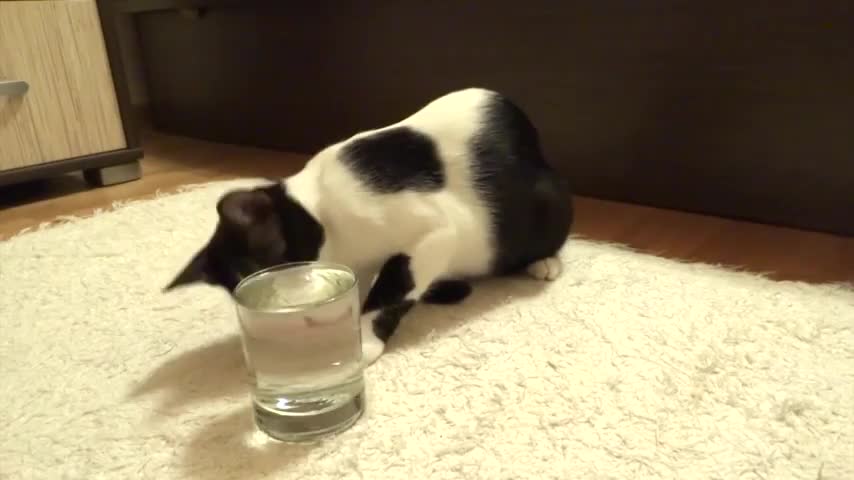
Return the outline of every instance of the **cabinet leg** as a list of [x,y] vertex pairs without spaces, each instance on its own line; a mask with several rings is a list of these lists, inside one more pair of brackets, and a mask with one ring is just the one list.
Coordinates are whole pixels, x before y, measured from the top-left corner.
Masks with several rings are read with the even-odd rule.
[[84,178],[91,186],[107,186],[132,181],[141,178],[141,168],[139,160],[131,162],[108,167],[92,169],[87,169],[83,171]]

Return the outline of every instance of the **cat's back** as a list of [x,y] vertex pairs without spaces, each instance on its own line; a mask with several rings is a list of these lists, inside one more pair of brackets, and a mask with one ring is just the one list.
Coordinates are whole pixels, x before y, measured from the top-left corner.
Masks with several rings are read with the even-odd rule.
[[467,88],[446,94],[435,99],[408,117],[401,121],[400,125],[407,126],[419,131],[427,132],[438,142],[444,143],[451,142],[467,142],[472,136],[476,135],[488,120],[489,107],[502,100],[503,96],[497,92],[481,88]]
[[373,195],[404,193],[456,192],[460,194],[473,193],[472,188],[477,184],[485,188],[484,178],[493,178],[500,172],[511,180],[515,175],[534,173],[545,167],[537,132],[524,112],[502,94],[485,88],[466,88],[440,96],[402,120],[384,127],[358,133],[327,148],[319,155],[330,168],[324,168],[336,184],[351,181]]
[[344,166],[375,193],[388,194],[406,191],[425,192],[437,191],[449,186],[461,173],[460,168],[468,164],[473,139],[482,130],[488,105],[495,102],[498,94],[487,89],[469,88],[449,93],[437,98],[402,120],[381,128],[360,132],[333,147],[335,160]]
[[476,188],[470,163],[472,142],[482,128],[486,108],[497,94],[485,89],[470,88],[449,93],[435,99],[404,119],[384,127],[359,133],[322,151],[311,163],[316,163],[322,200],[329,215],[342,224],[357,225],[366,231],[382,229],[384,225],[396,225],[395,241],[406,242],[434,229],[438,223],[450,222],[479,230],[477,234],[462,232],[473,241],[482,235],[482,225],[488,222],[488,213]]
[[[518,229],[528,233],[534,229],[525,219],[531,217],[541,208],[537,190],[544,184],[552,185],[551,173],[543,158],[536,130],[524,112],[503,95],[487,89],[469,88],[449,93],[435,99],[404,119],[385,127],[362,132],[327,148],[314,159],[319,180],[318,199],[330,220],[346,231],[359,230],[353,237],[378,238],[376,234],[393,225],[396,233],[375,244],[378,249],[400,248],[439,228],[452,227],[459,234],[453,261],[460,275],[472,275],[493,264],[497,241]],[[396,245],[378,245],[391,242]]]

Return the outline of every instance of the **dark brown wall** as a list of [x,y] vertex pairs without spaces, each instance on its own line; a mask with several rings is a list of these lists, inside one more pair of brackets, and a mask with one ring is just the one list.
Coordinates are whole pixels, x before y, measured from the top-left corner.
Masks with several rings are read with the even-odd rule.
[[465,86],[486,86],[514,96],[539,126],[551,160],[572,178],[578,193],[854,235],[854,8],[849,1],[544,1],[529,3],[505,0],[473,2],[371,1],[253,2],[246,0],[240,8],[212,9],[197,21],[167,10],[137,15],[156,123],[165,130],[224,141],[309,151],[354,132],[397,120],[439,94]]

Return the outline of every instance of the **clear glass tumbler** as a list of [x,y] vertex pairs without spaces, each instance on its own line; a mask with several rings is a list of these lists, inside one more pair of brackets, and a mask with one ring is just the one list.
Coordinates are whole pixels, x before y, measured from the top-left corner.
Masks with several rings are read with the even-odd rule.
[[303,262],[280,265],[260,271],[244,279],[236,288],[234,293],[241,330],[245,361],[253,380],[252,394],[256,425],[264,432],[275,439],[297,442],[308,441],[346,429],[355,423],[364,411],[364,387],[360,328],[359,324],[360,308],[357,279],[352,270],[340,265],[318,262]]

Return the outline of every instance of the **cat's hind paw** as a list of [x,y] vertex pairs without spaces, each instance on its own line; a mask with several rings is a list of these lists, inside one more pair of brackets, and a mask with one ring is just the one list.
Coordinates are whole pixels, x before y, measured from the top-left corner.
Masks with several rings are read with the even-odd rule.
[[539,280],[550,281],[555,280],[562,273],[563,267],[561,260],[557,257],[549,257],[537,261],[528,266],[527,273],[531,276]]

